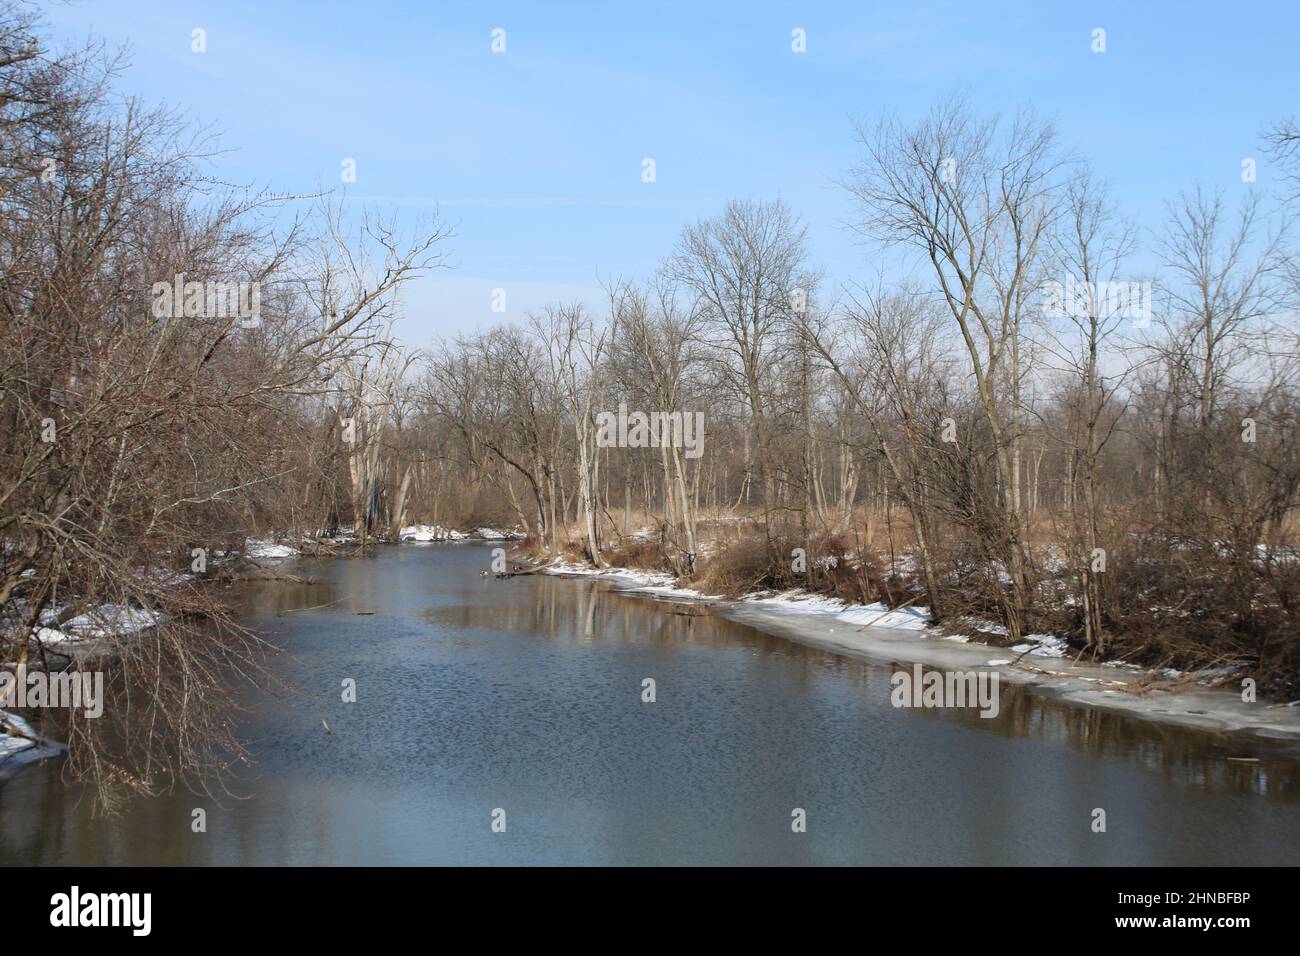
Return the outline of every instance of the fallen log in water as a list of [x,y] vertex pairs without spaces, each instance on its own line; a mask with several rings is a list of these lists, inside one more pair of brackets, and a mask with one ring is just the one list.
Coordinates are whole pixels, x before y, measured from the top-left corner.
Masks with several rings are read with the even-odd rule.
[[499,578],[536,574],[544,572],[548,565],[531,565],[519,567],[508,568],[505,572],[498,572],[495,576]]

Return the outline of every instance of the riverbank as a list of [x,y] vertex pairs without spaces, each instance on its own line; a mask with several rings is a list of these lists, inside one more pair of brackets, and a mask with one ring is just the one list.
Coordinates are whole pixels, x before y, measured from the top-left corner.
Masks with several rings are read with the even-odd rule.
[[[152,596],[217,581],[226,584],[269,582],[312,584],[287,570],[295,560],[305,557],[330,557],[355,550],[360,543],[349,527],[330,537],[279,535],[245,538],[239,547],[202,553],[202,560],[183,573],[163,566],[139,570],[142,591]],[[165,610],[132,604],[104,603],[88,605],[74,617],[60,621],[64,606],[48,608],[41,613],[39,626],[31,633],[28,669],[62,671],[69,668],[112,668],[125,643],[139,638],[170,619]],[[0,781],[32,763],[66,752],[66,744],[44,736],[22,716],[0,708]],[[483,527],[464,532],[436,525],[413,525],[400,529],[399,542],[510,541],[524,537],[523,532]],[[27,606],[18,598],[0,618],[0,633],[20,631]],[[0,662],[0,670],[14,671],[18,661]]]
[[997,671],[1001,679],[1073,705],[1121,712],[1139,718],[1215,733],[1282,742],[1300,759],[1300,702],[1243,701],[1241,691],[1203,685],[1194,675],[1152,670],[1121,663],[1092,664],[1071,659],[1062,640],[1048,635],[1034,635],[1012,648],[998,647],[964,636],[939,634],[931,628],[923,608],[888,609],[882,605],[855,605],[803,591],[761,592],[732,599],[678,586],[671,575],[622,567],[604,570],[563,562],[546,565],[543,573],[600,580],[621,591],[648,598],[703,606],[723,617],[768,633],[842,655],[882,665],[917,664],[942,670]]
[[[299,558],[311,542],[245,538],[240,546],[229,549],[200,549],[192,552],[193,562],[185,572],[163,565],[136,569],[134,592],[103,603],[72,599],[40,611],[36,627],[28,627],[29,608],[21,596],[0,610],[0,636],[15,638],[27,633],[27,657],[0,661],[0,673],[7,678],[27,672],[29,681],[41,672],[109,672],[119,669],[124,656],[135,652],[135,642],[179,619],[204,611],[203,605],[184,602],[204,590],[257,581],[308,583],[282,569],[289,560]],[[0,720],[0,782],[26,767],[69,752],[67,744],[46,735],[42,720],[46,705],[16,706],[21,698],[7,692],[0,697]]]

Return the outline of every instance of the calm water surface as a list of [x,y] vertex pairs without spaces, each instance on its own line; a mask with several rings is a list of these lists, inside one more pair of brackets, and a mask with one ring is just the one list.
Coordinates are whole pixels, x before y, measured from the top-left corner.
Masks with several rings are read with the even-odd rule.
[[[278,666],[297,693],[251,698],[246,730],[255,763],[220,801],[183,792],[133,802],[118,818],[104,819],[59,782],[57,763],[28,770],[0,788],[0,864],[1248,864],[1300,862],[1300,761],[1264,748],[1258,765],[1225,761],[1250,749],[1239,741],[1072,707],[1004,685],[1000,716],[989,721],[970,711],[898,710],[889,705],[891,669],[846,659],[681,606],[618,593],[597,582],[538,576],[482,580],[490,548],[478,545],[414,545],[382,549],[376,558],[305,564],[316,586],[260,585],[249,595],[247,619],[285,649]],[[1107,833],[1090,832],[1091,810],[1107,811]],[[207,833],[190,832],[191,811],[207,810]],[[357,704],[340,700],[345,677],[357,680]],[[795,806],[807,811],[807,833],[790,831]],[[641,703],[641,681],[655,678],[657,702]],[[496,808],[506,810],[506,833],[489,827]]]

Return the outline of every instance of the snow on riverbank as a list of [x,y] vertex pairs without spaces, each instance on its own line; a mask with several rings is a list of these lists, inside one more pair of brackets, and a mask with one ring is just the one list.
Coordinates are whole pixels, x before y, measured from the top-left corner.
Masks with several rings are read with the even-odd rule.
[[0,710],[0,780],[4,779],[20,768],[36,762],[46,757],[61,753],[66,748],[63,744],[41,738],[26,720],[14,714]]
[[831,615],[836,620],[849,624],[917,631],[925,630],[931,619],[927,608],[917,607],[891,609],[879,602],[868,605],[851,605],[841,600],[796,589],[783,592],[756,592],[742,596],[739,600],[756,606],[796,611],[805,613]]
[[429,542],[458,541],[475,539],[488,540],[521,540],[527,536],[522,532],[515,530],[502,530],[487,528],[480,528],[472,532],[463,532],[453,529],[448,529],[438,525],[412,525],[401,529],[399,536],[400,542]]
[[556,562],[545,567],[545,573],[564,576],[585,576],[597,577],[615,582],[621,589],[665,597],[680,597],[684,599],[715,599],[716,596],[709,596],[693,589],[678,587],[672,575],[635,569],[617,568],[598,569],[591,566],[565,562]]
[[244,552],[246,557],[259,560],[289,558],[301,553],[299,549],[288,544],[275,542],[270,540],[249,538],[245,543]]
[[399,541],[431,542],[436,541],[463,540],[469,536],[461,532],[436,525],[413,525],[401,529],[399,536]]
[[[134,635],[157,625],[162,618],[154,612],[144,609],[112,604],[106,604],[76,616],[63,623],[59,628],[43,626],[36,631],[36,637],[45,646],[57,646],[103,639],[115,636]],[[42,614],[42,623],[51,623],[58,617],[58,611],[48,610]]]
[[[1121,711],[1137,717],[1215,732],[1244,732],[1260,737],[1300,742],[1300,706],[1262,702],[1244,702],[1236,691],[1197,685],[1177,690],[1150,689],[1134,694],[1137,677],[1175,675],[1149,672],[1132,665],[1080,663],[1071,659],[1065,639],[1050,635],[1029,635],[1012,648],[995,647],[961,635],[944,635],[928,629],[929,614],[923,607],[888,609],[881,605],[848,605],[837,599],[801,591],[759,592],[731,600],[676,586],[670,575],[619,568],[604,571],[586,566],[558,562],[543,569],[549,574],[597,578],[629,593],[687,601],[706,601],[715,614],[770,634],[881,665],[916,664],[946,670],[997,670],[1003,679],[1071,704]],[[997,634],[997,626],[984,622],[976,630]]]
[[[130,605],[107,603],[93,606],[61,624],[55,624],[64,608],[49,608],[42,612],[32,636],[45,648],[67,655],[73,651],[82,652],[107,639],[135,636],[162,623],[167,615],[146,608]],[[141,590],[155,593],[193,585],[195,573],[181,573],[165,567],[136,568],[133,574]],[[248,538],[241,553],[251,560],[273,562],[301,555],[300,549],[290,544],[267,539]],[[11,637],[20,629],[26,603],[20,598],[10,602],[8,617],[0,620],[0,631]],[[208,559],[213,566],[223,565],[232,555],[225,551],[213,551]]]
[[928,609],[921,607],[890,609],[883,604],[853,605],[838,599],[797,589],[780,592],[768,591],[751,592],[732,602],[718,595],[706,595],[697,590],[677,586],[673,577],[667,574],[622,568],[599,569],[584,565],[561,562],[547,566],[546,573],[570,576],[592,576],[618,581],[620,588],[664,597],[694,600],[704,599],[732,604],[737,603],[779,611],[785,610],[807,614],[826,615],[848,624],[920,631],[930,623]]

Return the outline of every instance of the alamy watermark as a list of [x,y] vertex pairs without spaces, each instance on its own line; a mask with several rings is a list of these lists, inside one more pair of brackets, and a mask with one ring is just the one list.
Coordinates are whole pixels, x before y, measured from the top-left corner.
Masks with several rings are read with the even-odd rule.
[[241,328],[255,328],[260,326],[260,283],[222,280],[186,281],[185,273],[178,273],[172,282],[155,282],[152,287],[152,314],[157,318],[239,318]]
[[914,665],[912,672],[896,671],[891,678],[891,702],[894,707],[941,708],[979,708],[981,718],[995,718],[1000,711],[999,688],[1000,674],[996,671],[934,671],[924,672],[920,663]]
[[28,672],[25,664],[19,664],[14,671],[0,671],[0,707],[29,708],[55,708],[84,709],[84,716],[89,719],[102,717],[104,705],[103,673],[86,671],[62,672],[51,674],[43,670]]
[[1067,276],[1064,283],[1053,280],[1046,283],[1044,290],[1043,315],[1049,318],[1076,318],[1125,319],[1132,320],[1137,327],[1142,328],[1150,324],[1152,318],[1151,297],[1151,282],[1126,281],[1088,282],[1076,281],[1073,276]]
[[595,417],[597,428],[596,447],[645,448],[673,447],[685,449],[685,458],[698,459],[703,454],[704,428],[704,412],[628,411],[626,403],[620,403],[617,412],[601,411]]
[[102,893],[83,892],[74,884],[67,893],[56,893],[50,898],[51,911],[49,920],[52,927],[129,927],[135,937],[148,936],[151,931],[151,893],[145,892]]

